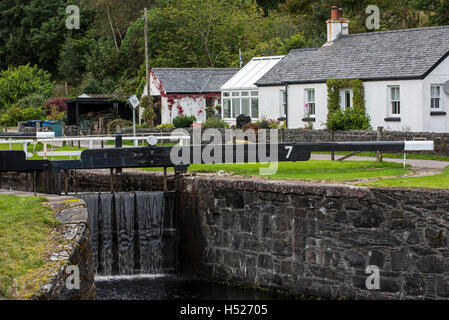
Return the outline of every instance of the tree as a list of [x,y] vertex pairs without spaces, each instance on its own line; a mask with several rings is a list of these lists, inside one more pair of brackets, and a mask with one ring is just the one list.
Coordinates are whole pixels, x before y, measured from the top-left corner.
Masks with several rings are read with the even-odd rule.
[[149,11],[150,22],[150,47],[153,63],[158,66],[185,67],[226,67],[238,65],[239,57],[239,48],[245,49],[254,47],[257,42],[258,31],[257,27],[263,18],[262,13],[258,8],[255,2],[251,0],[232,0],[228,1],[212,0],[158,0],[158,6]]
[[50,97],[54,84],[51,80],[51,75],[47,71],[40,69],[36,66],[32,67],[28,64],[23,66],[15,67],[11,67],[5,70],[0,73],[0,110],[4,110],[9,108],[23,98],[29,95],[38,94],[44,97],[45,99]]

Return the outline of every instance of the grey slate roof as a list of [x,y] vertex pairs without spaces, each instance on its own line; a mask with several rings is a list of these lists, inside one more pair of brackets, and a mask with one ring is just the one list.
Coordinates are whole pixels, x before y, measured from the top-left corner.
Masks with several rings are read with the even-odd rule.
[[225,68],[154,68],[152,70],[154,74],[162,84],[162,86],[166,93],[216,93],[220,92],[220,87],[240,70],[239,69]]
[[320,83],[332,78],[349,79],[357,78],[367,81],[371,80],[418,79],[424,78],[429,73],[449,54],[449,26],[435,27],[364,33],[358,34],[342,35],[334,41],[332,45],[314,49],[293,50],[278,64],[255,84],[259,86],[279,85],[285,83]]

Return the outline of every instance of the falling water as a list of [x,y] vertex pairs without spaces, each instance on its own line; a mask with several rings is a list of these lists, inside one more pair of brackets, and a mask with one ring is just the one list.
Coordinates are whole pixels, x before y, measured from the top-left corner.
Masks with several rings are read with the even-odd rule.
[[162,245],[163,227],[164,223],[163,219],[164,205],[164,192],[154,192],[156,193],[148,194],[140,193],[136,194],[138,223],[139,228],[140,258],[141,269],[142,273],[154,273],[161,269],[162,261]]
[[[97,194],[88,194],[79,196],[86,202],[90,216],[90,225],[93,254],[93,262],[98,275],[105,276],[117,275],[150,274],[159,272],[162,268],[163,258],[163,244],[165,201],[165,194],[161,192],[141,192],[137,193]],[[173,205],[168,205],[169,209],[173,209]]]
[[90,220],[89,221],[90,236],[91,240],[93,266],[94,266],[95,270],[98,270],[98,261],[97,257],[98,247],[98,238],[99,230],[98,226],[99,218],[99,194],[87,194],[80,197],[85,201],[88,208]]
[[113,259],[113,203],[112,203],[114,195],[110,194],[100,194],[99,227],[99,257],[101,269],[100,272],[103,275],[112,275],[113,273],[112,267]]
[[117,223],[118,241],[118,257],[119,275],[129,275],[133,274],[134,264],[134,214],[135,210],[134,199],[134,194],[117,194],[115,197],[116,219]]

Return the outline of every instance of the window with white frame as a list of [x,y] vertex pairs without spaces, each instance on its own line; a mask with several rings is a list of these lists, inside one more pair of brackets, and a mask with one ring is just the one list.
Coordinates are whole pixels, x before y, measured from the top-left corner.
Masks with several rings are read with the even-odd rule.
[[287,95],[286,91],[282,90],[280,92],[280,104],[279,117],[282,118],[287,116]]
[[398,86],[392,86],[390,87],[389,88],[389,95],[390,115],[395,116],[401,115],[400,91],[400,87]]
[[431,111],[437,111],[442,110],[443,107],[442,102],[442,97],[441,95],[442,91],[442,87],[439,85],[432,85],[431,88]]
[[233,92],[223,92],[222,97],[222,102],[223,106],[222,111],[222,117],[225,119],[235,119],[242,114],[246,116],[249,116],[253,119],[258,119],[259,115],[259,110],[258,91],[235,91]]
[[231,118],[231,104],[230,93],[228,92],[224,92],[223,95],[223,104],[222,113],[223,113],[222,117],[225,118]]
[[341,89],[339,93],[339,99],[340,107],[344,110],[350,109],[352,106],[353,94],[353,90],[351,89]]
[[305,113],[306,117],[314,117],[316,112],[315,95],[315,89],[306,89],[305,92]]

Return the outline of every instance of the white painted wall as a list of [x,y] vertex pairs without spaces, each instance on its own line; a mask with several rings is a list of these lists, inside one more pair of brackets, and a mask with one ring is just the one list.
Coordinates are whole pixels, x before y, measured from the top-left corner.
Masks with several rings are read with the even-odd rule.
[[[206,104],[206,99],[203,97],[194,98],[189,96],[186,96],[179,99],[175,99],[175,102],[172,107],[171,111],[170,111],[167,97],[162,97],[161,101],[162,105],[162,123],[172,123],[173,119],[179,115],[177,106],[181,106],[183,108],[185,116],[189,116],[194,115],[198,122],[204,122],[206,119],[206,110],[205,112]],[[215,104],[219,104],[217,100]]]
[[[165,93],[161,93],[159,89],[160,87],[160,83],[158,79],[152,74],[150,76],[150,92],[152,96],[161,96],[162,112],[162,124],[172,123],[173,119],[179,115],[177,106],[181,106],[183,108],[185,116],[189,116],[194,115],[199,123],[206,121],[206,101],[205,97],[197,97],[197,95],[194,97],[190,95],[186,95],[181,98],[175,100],[170,111],[168,99],[165,95]],[[147,90],[146,85],[142,96],[147,96]],[[219,105],[219,99],[215,99],[214,105]],[[143,113],[143,110],[140,111]]]
[[431,109],[430,105],[431,97],[431,93],[430,89],[432,85],[442,85],[449,80],[449,58],[446,58],[443,62],[436,67],[422,82],[422,93],[423,91],[422,100],[422,117],[424,125],[424,131],[437,132],[449,132],[449,96],[442,91],[443,105],[443,109],[442,111],[447,113],[447,115],[441,116],[430,116]]
[[[385,130],[398,131],[423,131],[422,110],[421,102],[422,100],[422,80],[403,80],[401,81],[382,81],[364,82],[365,90],[365,100],[367,113],[371,119],[371,126],[375,129],[381,125]],[[384,118],[391,117],[398,117],[391,115],[391,107],[389,103],[389,86],[399,86],[400,90],[401,112],[400,116],[401,122],[386,122]]]
[[[449,116],[430,116],[430,84],[442,84],[449,79],[449,58],[437,68],[424,80],[378,81],[364,82],[366,107],[367,112],[371,119],[371,124],[374,129],[382,125],[386,130],[405,131],[449,132]],[[324,129],[327,117],[327,86],[323,83],[318,84],[299,84],[289,85],[288,94],[289,128],[304,128],[307,124],[303,119],[305,115],[305,89],[315,89],[316,115],[314,125],[314,129]],[[265,115],[266,119],[278,119],[280,111],[280,92],[286,88],[282,87],[260,87],[259,90],[261,115]],[[386,122],[385,118],[390,117],[389,86],[399,86],[401,93],[401,122]],[[449,111],[449,96],[444,94],[444,111]]]
[[259,87],[259,118],[263,119],[272,120],[270,119],[276,120],[280,117],[280,113],[281,97],[280,92],[286,88],[282,86],[277,87]]

